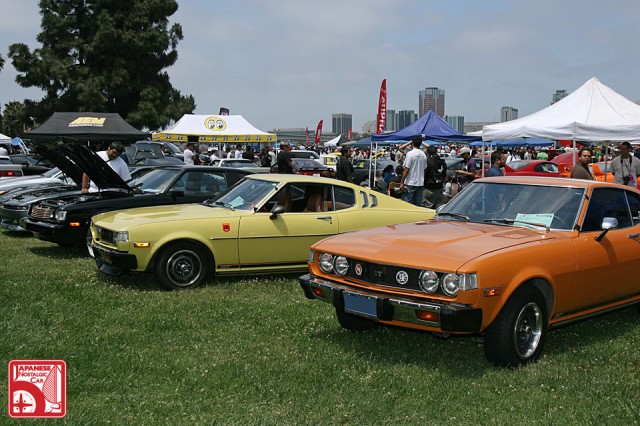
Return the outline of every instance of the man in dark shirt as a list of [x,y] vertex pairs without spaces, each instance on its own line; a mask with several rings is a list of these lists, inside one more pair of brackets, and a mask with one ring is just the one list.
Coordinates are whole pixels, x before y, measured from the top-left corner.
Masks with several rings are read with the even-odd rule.
[[354,169],[351,160],[351,148],[347,147],[342,149],[341,155],[337,165],[336,166],[336,179],[344,181],[351,183],[354,183],[353,178],[353,173]]
[[578,153],[578,162],[574,166],[571,172],[570,178],[591,180],[595,180],[594,179],[589,170],[588,165],[591,162],[592,152],[589,148],[581,148]]
[[286,143],[284,142],[280,144],[280,150],[277,156],[277,161],[278,173],[283,174],[293,174],[294,163],[291,156],[289,152],[291,147]]

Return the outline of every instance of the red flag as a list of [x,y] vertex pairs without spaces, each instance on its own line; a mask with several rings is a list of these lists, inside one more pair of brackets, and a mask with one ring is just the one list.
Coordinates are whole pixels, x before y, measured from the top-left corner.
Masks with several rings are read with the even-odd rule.
[[384,130],[386,122],[386,111],[387,99],[386,78],[382,82],[380,90],[379,104],[377,118],[377,129],[376,133],[382,133]]
[[352,140],[352,130],[350,127],[348,130],[347,138],[348,140]]
[[315,139],[315,144],[317,144],[320,142],[320,138],[322,133],[322,130],[323,120],[320,120],[317,127]]
[[309,132],[308,127],[306,127],[305,132],[305,145],[308,145],[309,143]]

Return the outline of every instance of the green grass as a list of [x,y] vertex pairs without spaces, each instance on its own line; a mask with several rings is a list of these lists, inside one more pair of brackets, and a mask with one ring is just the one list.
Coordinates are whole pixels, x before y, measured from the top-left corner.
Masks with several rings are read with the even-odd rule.
[[[305,300],[295,275],[210,280],[206,286],[193,291],[163,292],[149,275],[133,275],[114,279],[101,275],[83,251],[66,249],[13,233],[0,233],[2,256],[0,263],[0,395],[7,396],[7,363],[13,359],[63,359],[67,362],[68,412],[64,422],[75,424],[390,424],[632,424],[640,421],[640,314],[633,308],[551,332],[542,361],[516,370],[502,370],[487,364],[479,337],[458,337],[442,340],[427,334],[394,329],[358,334],[342,331],[329,304]],[[22,423],[35,421],[10,420],[5,410],[0,423]]]

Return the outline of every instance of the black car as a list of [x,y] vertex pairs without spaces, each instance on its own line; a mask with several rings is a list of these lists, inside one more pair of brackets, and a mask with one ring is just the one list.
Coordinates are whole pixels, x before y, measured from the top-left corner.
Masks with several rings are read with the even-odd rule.
[[[369,176],[370,167],[375,167],[375,172],[382,172],[388,165],[392,165],[394,172],[399,164],[394,161],[384,158],[379,158],[372,164],[370,159],[355,160],[353,164],[354,168],[353,179],[355,184],[360,184],[363,180],[367,180]],[[373,168],[371,170],[372,180],[375,180],[375,176]]]
[[138,207],[201,202],[222,192],[251,172],[238,169],[199,166],[165,166],[151,170],[127,184],[94,152],[85,146],[76,144],[58,144],[48,148],[63,151],[67,158],[81,168],[100,189],[109,189],[94,193],[72,195],[49,199],[30,205],[28,217],[24,221],[26,229],[35,233],[41,239],[63,245],[85,244],[91,217],[102,212]]
[[10,159],[13,164],[20,165],[22,166],[23,175],[27,176],[32,175],[40,175],[52,169],[53,165],[48,161],[24,154],[10,154]]
[[[301,158],[293,157],[292,160],[294,164],[293,171],[294,174],[298,174],[312,176],[318,176],[331,178],[335,178],[335,171],[323,165],[323,164],[316,160],[308,158]],[[270,173],[279,173],[277,164],[270,167]]]

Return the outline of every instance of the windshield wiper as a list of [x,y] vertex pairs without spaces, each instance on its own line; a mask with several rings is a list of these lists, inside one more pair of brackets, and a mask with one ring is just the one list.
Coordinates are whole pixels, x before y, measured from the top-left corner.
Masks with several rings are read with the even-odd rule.
[[550,232],[551,227],[545,224],[520,220],[504,218],[495,218],[493,219],[484,219],[483,222],[490,223],[513,224],[517,223],[520,224],[528,225],[536,227],[540,227],[545,228],[546,232]]
[[467,216],[462,214],[451,212],[441,212],[437,213],[437,216],[450,216],[455,218],[462,219],[466,221],[470,221],[470,218]]
[[[214,200],[213,205],[217,206],[221,206],[223,207],[231,210],[234,211],[235,209],[231,204],[220,201],[215,201]],[[211,205],[210,203],[209,205]]]

